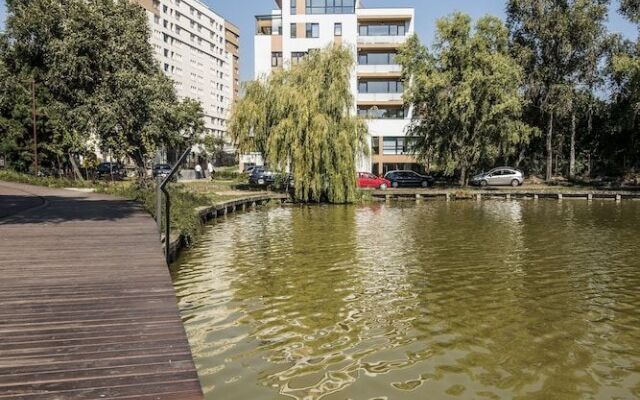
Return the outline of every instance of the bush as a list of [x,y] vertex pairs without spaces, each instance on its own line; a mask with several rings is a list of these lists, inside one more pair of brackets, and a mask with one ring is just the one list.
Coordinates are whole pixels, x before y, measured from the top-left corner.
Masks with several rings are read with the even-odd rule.
[[[196,193],[186,190],[185,186],[180,184],[171,184],[168,188],[171,199],[170,219],[171,223],[172,231],[177,232],[183,236],[188,247],[193,244],[200,234],[202,225],[199,215],[197,211],[200,207],[210,206],[212,202],[210,198],[203,194]],[[147,211],[156,219],[156,206],[157,192],[155,184],[149,181],[141,182],[126,182],[101,186],[98,191],[104,193],[136,201],[141,204],[146,211]],[[165,219],[163,214],[161,221],[163,231],[164,230]],[[165,205],[163,200],[161,212],[164,214]]]
[[95,183],[88,181],[83,181],[66,178],[44,177],[39,177],[6,169],[2,169],[0,172],[0,180],[10,182],[21,183],[54,188],[90,188],[95,187]]

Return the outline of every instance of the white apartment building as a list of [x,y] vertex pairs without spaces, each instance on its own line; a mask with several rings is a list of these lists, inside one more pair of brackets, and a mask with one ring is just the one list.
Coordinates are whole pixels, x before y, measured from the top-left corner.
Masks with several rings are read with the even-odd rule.
[[228,124],[232,104],[237,95],[237,72],[239,37],[239,30],[198,0],[134,0],[146,10],[151,30],[151,43],[155,51],[155,55],[163,71],[173,80],[179,98],[191,98],[201,102],[205,117],[205,134],[214,135],[225,139],[225,151],[234,152],[227,134]]
[[365,8],[361,0],[276,0],[277,7],[269,14],[256,16],[255,57],[255,79],[268,75],[273,69],[294,65],[312,49],[322,49],[334,42],[342,43],[352,48],[357,62],[352,73],[352,90],[357,103],[353,112],[367,118],[371,145],[371,155],[359,161],[359,170],[382,174],[393,169],[413,169],[418,170],[422,168],[410,153],[405,131],[410,121],[411,109],[403,103],[403,85],[401,81],[401,68],[395,61],[397,50],[414,31],[414,8]]

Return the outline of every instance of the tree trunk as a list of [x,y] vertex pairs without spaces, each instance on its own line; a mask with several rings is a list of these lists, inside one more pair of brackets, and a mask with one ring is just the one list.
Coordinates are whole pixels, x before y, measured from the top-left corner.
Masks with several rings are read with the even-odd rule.
[[70,163],[71,163],[74,174],[77,180],[84,181],[84,178],[81,173],[79,168],[76,163],[75,159],[73,155],[69,153],[68,155],[69,157]]
[[552,177],[553,159],[553,150],[552,146],[553,138],[553,124],[554,120],[553,111],[549,115],[547,136],[546,139],[546,150],[547,154],[546,173],[545,180],[550,181]]
[[461,171],[460,180],[459,182],[460,186],[465,187],[467,186],[467,168],[466,163],[463,163],[461,166]]
[[575,176],[575,150],[576,128],[576,119],[575,110],[572,110],[571,122],[572,124],[571,128],[570,147],[570,153],[569,174],[569,178],[574,180]]
[[[592,126],[593,112],[593,102],[591,96],[590,96],[588,109],[587,114],[587,137],[591,144],[590,147],[593,148],[594,139],[592,136],[593,124]],[[592,151],[590,148],[589,153],[588,172],[587,174],[590,178],[592,173],[591,159],[591,155]]]

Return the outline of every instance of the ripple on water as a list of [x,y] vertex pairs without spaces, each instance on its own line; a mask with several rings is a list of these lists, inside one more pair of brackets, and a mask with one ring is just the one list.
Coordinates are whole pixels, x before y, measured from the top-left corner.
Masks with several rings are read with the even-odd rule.
[[640,231],[640,204],[634,203],[488,201],[389,206],[276,208],[228,217],[227,221],[210,227],[200,244],[183,257],[173,274],[176,290],[204,390],[209,398],[240,399],[388,399],[456,398],[461,399],[525,399],[640,398],[640,261],[637,238]]

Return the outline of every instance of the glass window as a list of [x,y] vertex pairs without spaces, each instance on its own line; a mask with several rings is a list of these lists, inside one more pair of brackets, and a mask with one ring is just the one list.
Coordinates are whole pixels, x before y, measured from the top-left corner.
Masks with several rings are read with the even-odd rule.
[[296,15],[297,13],[297,0],[291,0],[290,11],[291,15]]
[[406,111],[404,107],[388,107],[390,106],[382,107],[375,106],[373,107],[358,107],[358,115],[364,118],[371,119],[404,119],[406,116]]
[[307,23],[306,26],[306,38],[319,38],[319,24],[317,23]]
[[408,22],[397,22],[393,23],[368,23],[359,25],[359,36],[405,36],[408,30]]
[[282,52],[272,52],[271,59],[271,66],[274,67],[281,67],[283,63],[282,60],[282,56],[283,58]]
[[306,14],[355,14],[355,0],[306,0]]
[[385,137],[383,140],[383,154],[388,155],[396,155],[397,153],[396,138],[390,137]]
[[295,23],[291,23],[290,26],[291,34],[291,38],[296,38],[297,36],[297,24]]
[[296,65],[300,63],[302,60],[307,54],[306,52],[292,52],[291,55],[291,63],[292,65]]
[[335,23],[334,26],[334,36],[342,36],[342,23]]
[[401,81],[373,80],[360,80],[358,85],[359,93],[403,93],[403,84]]
[[379,155],[380,153],[380,148],[379,137],[375,136],[372,136],[371,141],[372,154],[375,155]]
[[359,53],[358,57],[358,61],[360,65],[392,65],[396,64],[396,53],[392,52],[372,52],[370,53]]
[[383,154],[388,155],[401,155],[410,154],[413,152],[413,148],[415,144],[415,138],[399,137],[385,137],[383,140]]

